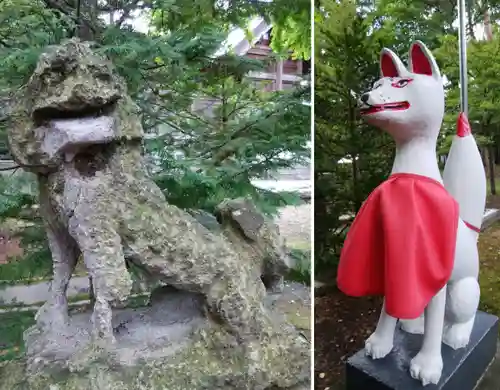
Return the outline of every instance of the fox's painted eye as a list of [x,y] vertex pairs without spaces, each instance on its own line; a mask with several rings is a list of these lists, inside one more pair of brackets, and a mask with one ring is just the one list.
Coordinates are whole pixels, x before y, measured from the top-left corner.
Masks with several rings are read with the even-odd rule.
[[402,88],[406,87],[409,83],[413,81],[413,79],[402,79],[390,84],[392,85],[390,86],[397,88]]

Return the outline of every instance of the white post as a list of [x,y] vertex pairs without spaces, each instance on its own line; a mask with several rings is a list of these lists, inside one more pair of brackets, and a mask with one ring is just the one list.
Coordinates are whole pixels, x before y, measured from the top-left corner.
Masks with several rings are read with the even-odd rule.
[[466,49],[467,45],[466,36],[466,11],[465,0],[458,0],[458,7],[459,29],[459,53],[460,75],[460,85],[461,111],[468,117],[468,99],[467,76],[467,54]]

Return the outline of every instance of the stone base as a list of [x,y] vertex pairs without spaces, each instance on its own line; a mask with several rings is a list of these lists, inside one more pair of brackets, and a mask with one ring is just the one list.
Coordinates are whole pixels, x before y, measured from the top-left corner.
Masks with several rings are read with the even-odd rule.
[[[424,388],[420,382],[411,378],[409,370],[410,361],[418,352],[422,343],[422,335],[410,334],[398,329],[395,337],[394,350],[384,359],[374,360],[366,356],[363,349],[348,359],[346,370],[346,390],[420,390]],[[482,312],[478,312],[476,318],[470,341],[466,348],[455,350],[443,344],[442,350],[444,365],[442,376],[439,384],[425,386],[425,390],[473,390],[484,374],[495,356],[497,346],[498,330],[498,317]]]
[[[211,389],[232,390],[300,389],[310,383],[310,344],[297,328],[282,320],[289,313],[277,312],[280,301],[293,299],[296,304],[298,286],[287,285],[284,294],[268,295],[267,304],[272,314],[271,326],[261,340],[239,342],[218,325],[206,317],[197,295],[179,291],[166,291],[154,300],[150,308],[113,310],[113,323],[117,341],[115,346],[98,346],[91,342],[90,312],[72,315],[70,325],[66,331],[55,334],[41,333],[36,326],[25,332],[26,357],[23,361],[10,363],[0,369],[0,390],[89,390],[155,390],[159,389],[180,390],[206,390]],[[304,296],[308,289],[302,285]]]

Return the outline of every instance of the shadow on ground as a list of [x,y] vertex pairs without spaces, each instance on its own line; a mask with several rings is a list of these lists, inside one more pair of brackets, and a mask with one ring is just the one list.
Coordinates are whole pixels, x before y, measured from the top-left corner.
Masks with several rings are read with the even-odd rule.
[[335,287],[325,288],[316,291],[315,296],[315,389],[344,390],[344,365],[347,358],[364,346],[364,341],[373,330],[378,319],[379,310],[382,301],[379,297],[365,298],[348,298]]

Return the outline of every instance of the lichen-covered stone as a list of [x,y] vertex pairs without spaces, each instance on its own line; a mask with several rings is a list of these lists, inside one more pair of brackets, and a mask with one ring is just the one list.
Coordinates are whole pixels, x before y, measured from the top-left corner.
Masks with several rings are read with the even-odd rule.
[[292,267],[292,262],[284,240],[280,235],[278,226],[269,218],[260,213],[250,199],[239,198],[226,200],[217,206],[216,215],[222,226],[224,234],[233,245],[236,251],[260,269],[261,276],[267,288],[274,292],[282,291],[284,277]]
[[189,210],[190,214],[194,216],[196,220],[212,232],[222,234],[231,243],[234,250],[240,254],[242,258],[260,268],[261,277],[267,289],[272,292],[280,292],[283,288],[284,276],[289,273],[293,263],[284,239],[280,234],[279,229],[272,219],[265,216],[258,211],[254,203],[248,198],[239,198],[235,199],[227,199],[220,203],[216,209],[215,216],[202,210]]
[[[30,81],[18,96],[18,101],[13,111],[9,137],[15,159],[37,174],[40,188],[40,209],[45,222],[54,265],[51,299],[36,313],[37,324],[26,332],[27,368],[31,378],[30,389],[47,389],[64,382],[62,389],[114,388],[127,389],[128,384],[118,385],[119,380],[130,380],[139,389],[141,376],[158,385],[143,388],[192,389],[264,389],[268,387],[288,388],[307,379],[309,368],[309,347],[283,319],[273,318],[263,304],[266,294],[261,278],[262,266],[277,261],[261,261],[265,251],[251,255],[252,249],[246,246],[236,247],[223,235],[212,233],[186,212],[167,203],[162,192],[147,175],[141,149],[142,128],[136,107],[126,92],[125,84],[108,61],[92,50],[91,45],[74,39],[49,49],[42,56]],[[112,306],[125,300],[130,293],[132,282],[125,265],[124,253],[140,268],[153,277],[180,290],[196,294],[202,298],[207,327],[194,332],[188,343],[171,355],[149,360],[138,371],[130,370],[114,372],[109,360],[120,343],[113,325]],[[91,346],[68,359],[74,365],[65,368],[66,378],[41,379],[65,361],[63,343],[71,338],[73,328],[68,314],[66,290],[80,253],[92,278],[96,303],[91,318]],[[259,236],[277,238],[257,212],[255,221],[233,216],[245,235],[255,243]],[[273,258],[281,258],[281,246],[265,245],[274,252]],[[235,205],[229,202],[221,208],[221,216]],[[242,208],[251,214],[249,203]]]
[[[280,330],[280,336],[271,331],[262,341],[263,345],[253,343],[243,344],[205,317],[200,309],[201,301],[199,295],[166,288],[162,296],[148,308],[115,310],[113,321],[118,341],[114,348],[103,349],[93,344],[90,336],[89,313],[81,313],[71,316],[71,325],[66,334],[59,335],[60,345],[54,343],[50,345],[51,358],[38,358],[38,362],[28,362],[32,369],[29,376],[25,375],[26,367],[21,367],[22,362],[12,363],[0,371],[0,390],[11,390],[22,388],[37,390],[56,388],[60,390],[77,390],[89,389],[104,390],[119,388],[123,390],[152,389],[266,389],[291,388],[298,383],[307,384],[308,368],[303,363],[308,360],[307,350],[299,347],[308,344],[304,339],[298,338],[293,328],[280,320],[280,316],[296,310],[299,302],[310,320],[310,309],[309,289],[301,285],[292,283],[287,285],[284,293],[267,296],[263,303],[267,307],[274,306],[277,298],[281,303],[273,312],[272,320]],[[31,343],[46,343],[45,335],[30,333]],[[296,348],[304,350],[302,354],[292,353]],[[55,361],[53,356],[58,356],[59,360]]]
[[111,63],[93,51],[90,43],[72,39],[61,45],[51,46],[41,55],[36,68],[26,86],[19,90],[15,97],[16,104],[11,108],[10,119],[9,144],[14,158],[19,164],[30,166],[30,170],[43,173],[57,169],[63,156],[50,156],[42,149],[43,137],[37,130],[46,122],[47,118],[73,118],[102,112],[113,117],[116,121],[116,135],[125,139],[142,138],[143,132],[138,115],[138,108],[126,94],[125,82],[114,70]]

